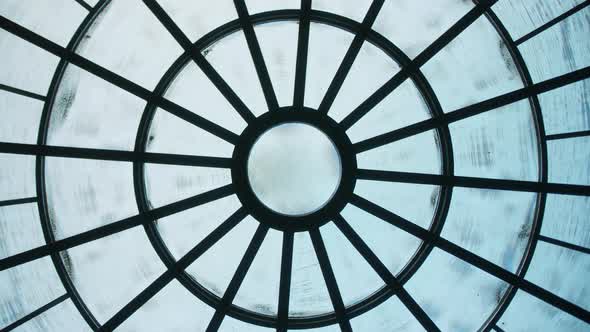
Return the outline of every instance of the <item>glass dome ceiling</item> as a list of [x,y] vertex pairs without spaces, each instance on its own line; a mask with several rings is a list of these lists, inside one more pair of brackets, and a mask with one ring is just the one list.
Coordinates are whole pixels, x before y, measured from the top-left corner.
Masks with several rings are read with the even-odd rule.
[[590,1],[508,0],[487,1],[339,0],[1,0],[0,7],[0,331],[8,331],[475,331],[590,331]]

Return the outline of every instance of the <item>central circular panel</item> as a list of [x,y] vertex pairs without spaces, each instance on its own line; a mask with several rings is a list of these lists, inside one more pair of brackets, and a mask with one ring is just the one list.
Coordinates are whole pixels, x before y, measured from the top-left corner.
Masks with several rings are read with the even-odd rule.
[[342,168],[340,156],[335,146],[328,136],[313,126],[302,123],[292,122],[278,125],[264,132],[255,143],[250,152],[248,159],[247,170],[249,183],[256,196],[264,205],[280,214],[292,216],[301,216],[313,213],[325,206],[333,196],[341,182]]

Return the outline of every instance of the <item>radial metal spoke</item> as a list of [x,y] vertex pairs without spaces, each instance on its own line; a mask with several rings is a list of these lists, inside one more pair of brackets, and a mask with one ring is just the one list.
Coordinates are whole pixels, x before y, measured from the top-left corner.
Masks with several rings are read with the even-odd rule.
[[7,332],[12,331],[22,325],[47,311],[63,302],[70,297],[66,294],[61,296],[41,307],[5,327],[0,331]]
[[519,38],[515,41],[515,45],[519,45],[525,42],[543,32],[564,20],[580,11],[589,5],[590,5],[590,1],[586,0],[571,9],[542,25],[534,30]]
[[171,282],[180,272],[185,270],[189,265],[201,256],[236,226],[240,222],[245,218],[247,214],[243,206],[234,213],[211,233],[207,236],[165,272],[131,301],[120,310],[100,328],[101,331],[112,331],[115,329]]
[[20,89],[10,86],[2,84],[0,84],[0,90],[2,90],[13,93],[19,95],[35,99],[42,101],[46,101],[46,97],[35,93]]
[[547,140],[556,140],[572,138],[576,138],[590,136],[590,130],[585,130],[587,131],[581,131],[565,133],[555,134],[545,136]]
[[404,66],[401,70],[341,121],[341,126],[346,130],[350,128],[390,94],[423,65],[431,59],[446,46],[486,12],[497,0],[489,0],[485,1],[481,1],[471,10],[445,32],[415,58],[408,65]]
[[504,330],[496,325],[495,324],[493,329],[498,332],[505,332]]
[[555,183],[546,183],[527,181],[483,178],[475,177],[453,176],[404,172],[358,169],[357,174],[358,179],[366,180],[408,183],[473,188],[516,191],[559,194],[569,195],[590,196],[590,186]]
[[152,102],[166,111],[232,144],[236,144],[238,140],[238,135],[162,97],[154,95],[152,92],[133,82],[65,48],[11,21],[0,15],[0,27],[5,30],[41,48],[54,55],[59,57],[104,80],[132,94],[149,102]]
[[140,162],[159,164],[178,165],[218,168],[227,168],[231,167],[231,159],[227,158],[185,155],[171,154],[114,150],[84,148],[57,146],[11,143],[0,142],[0,153],[4,153],[53,157],[102,160],[113,161]]
[[226,99],[246,122],[250,122],[255,118],[253,114],[238,96],[221,76],[198,49],[195,49],[194,45],[158,3],[156,0],[142,0],[145,4],[183,49],[186,52],[190,55],[193,60],[202,71],[216,87]]
[[228,309],[236,295],[256,255],[260,248],[269,229],[266,225],[260,224],[257,229],[254,235],[227,288],[222,298],[220,306],[218,306],[207,328],[207,332],[217,331],[219,328],[223,320]]
[[228,196],[234,193],[232,185],[228,185],[167,205],[127,218],[69,237],[5,258],[0,260],[0,271],[35,260],[42,257],[65,250],[118,233],[151,221],[169,216]]
[[344,57],[333,79],[330,84],[324,97],[319,106],[318,110],[324,113],[328,113],[349,72],[368,34],[371,30],[372,26],[376,19],[384,3],[384,0],[373,0],[373,1],[367,13],[364,18],[359,30],[356,32],[355,36]]
[[334,220],[335,224],[351,243],[355,248],[371,266],[375,271],[391,289],[397,293],[400,300],[408,309],[427,331],[441,331],[436,325],[400,283],[397,279],[388,269],[361,238],[341,215],[338,215]]
[[89,11],[91,11],[93,9],[92,6],[91,6],[83,0],[74,0],[84,8]]
[[301,5],[299,23],[297,52],[294,89],[294,96],[293,105],[298,108],[303,108],[304,104],[306,77],[309,41],[311,2],[313,0],[301,0]]
[[247,44],[254,63],[256,72],[260,82],[266,101],[269,110],[273,111],[278,109],[278,102],[262,52],[257,38],[244,0],[234,0],[234,4],[236,8],[241,26],[246,38]]
[[294,237],[294,233],[286,231],[283,235],[280,281],[278,305],[278,324],[277,331],[281,332],[283,331],[287,331],[288,325],[289,304],[292,270],[293,253]]
[[28,198],[24,198],[8,200],[0,201],[0,207],[10,206],[22,204],[34,203],[37,202],[37,197],[26,197]]
[[541,235],[537,238],[541,241],[548,243],[565,248],[581,252],[586,254],[590,254],[590,248],[588,248],[580,246],[570,243],[559,240],[549,237]]
[[445,125],[484,113],[536,95],[568,85],[590,77],[590,66],[550,79],[504,94],[442,115],[436,118],[429,119],[367,139],[358,143],[354,144],[355,152],[360,153],[369,150],[425,132],[436,128]]
[[353,332],[348,318],[345,312],[345,308],[338,285],[336,281],[326,249],[319,229],[314,229],[309,231],[313,246],[329,293],[329,295],[335,311],[336,317],[339,323],[341,330],[345,332]]
[[581,307],[562,298],[550,292],[545,289],[526,280],[522,277],[506,270],[499,266],[443,238],[439,237],[417,225],[410,222],[357,195],[353,195],[351,203],[363,210],[427,242],[431,243],[437,247],[454,256],[501,280],[530,294],[547,303],[590,324],[590,312]]

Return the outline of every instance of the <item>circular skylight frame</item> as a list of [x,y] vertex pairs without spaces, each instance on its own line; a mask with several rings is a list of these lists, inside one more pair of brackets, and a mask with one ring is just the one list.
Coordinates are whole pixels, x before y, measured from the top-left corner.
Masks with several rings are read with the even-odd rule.
[[[440,131],[448,130],[447,124],[478,113],[497,108],[512,101],[528,99],[534,115],[539,153],[539,182],[474,179],[452,176],[452,157],[449,168],[437,179],[408,174],[412,183],[430,183],[438,181],[448,193],[439,199],[444,209],[448,209],[452,188],[456,186],[538,192],[535,216],[527,250],[516,273],[509,272],[439,237],[445,218],[436,217],[428,235],[419,230],[409,230],[428,240],[427,246],[440,248],[495,276],[511,285],[496,310],[481,329],[488,330],[493,328],[509,304],[517,290],[521,289],[560,309],[588,322],[587,311],[529,282],[523,278],[529,266],[536,244],[540,240],[555,243],[562,246],[568,245],[553,239],[542,237],[540,233],[547,193],[559,193],[589,196],[588,186],[552,184],[547,181],[547,136],[545,132],[537,94],[590,77],[588,68],[569,73],[534,85],[527,68],[515,42],[490,7],[497,1],[475,1],[477,6],[456,25],[448,31],[422,54],[428,54],[410,61],[407,57],[400,63],[402,70],[410,70],[417,85],[424,84],[431,90],[419,72],[420,66],[451,40],[446,37],[460,31],[484,14],[495,27],[507,46],[518,68],[525,87],[516,93],[503,95],[462,109],[461,113],[442,113],[422,126],[436,125]],[[2,18],[1,27],[57,55],[62,58],[51,84],[43,112],[39,133],[38,146],[28,148],[23,145],[14,147],[12,153],[37,154],[36,175],[39,209],[47,246],[0,260],[2,270],[47,255],[51,256],[69,296],[93,329],[103,330],[79,297],[65,269],[59,251],[91,240],[93,236],[104,236],[142,224],[145,216],[157,218],[158,213],[152,211],[146,206],[141,215],[130,224],[115,223],[86,233],[90,235],[55,241],[48,214],[45,190],[44,156],[60,156],[95,159],[127,160],[128,156],[118,156],[114,153],[89,149],[55,150],[45,147],[51,106],[65,69],[70,61],[96,73],[100,72],[130,89],[152,102],[162,95],[166,87],[159,84],[155,92],[148,95],[139,87],[134,86],[111,75],[98,66],[78,56],[74,56],[74,51],[87,30],[109,1],[103,0],[93,8],[78,29],[65,50],[60,47]],[[346,18],[304,7],[304,11],[294,10],[272,11],[233,21],[215,30],[195,43],[192,50],[200,50],[223,36],[225,29],[249,22],[260,23],[268,21],[300,19],[308,24],[310,20],[338,26],[346,26],[363,40],[374,38],[385,43],[390,43],[374,31],[364,30],[362,25]],[[322,326],[337,322],[345,329],[349,319],[370,309],[392,295],[382,296],[369,303],[363,303],[346,308],[336,306],[336,312],[330,315],[304,319],[288,319],[280,313],[276,325],[263,317],[226,303],[220,312],[251,323],[280,328],[304,328]],[[433,322],[418,308],[409,308],[424,326]],[[181,274],[164,258],[171,274],[188,287]],[[155,236],[153,222],[143,224],[155,247]],[[134,161],[134,172],[146,161],[136,156]],[[433,92],[431,96],[425,96],[426,102],[439,104]],[[142,178],[135,175],[136,188],[145,186],[137,180]],[[199,293],[206,303],[213,301],[204,294]],[[440,143],[450,145],[450,135]],[[169,71],[162,80],[173,79]],[[541,27],[531,33],[537,33],[548,27]],[[10,147],[4,145],[3,152],[10,151]]]

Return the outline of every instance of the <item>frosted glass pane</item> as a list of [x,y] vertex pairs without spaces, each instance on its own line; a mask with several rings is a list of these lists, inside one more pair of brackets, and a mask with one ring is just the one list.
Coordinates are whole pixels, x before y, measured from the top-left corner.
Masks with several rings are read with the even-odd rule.
[[364,42],[351,68],[342,85],[342,86],[331,107],[329,115],[339,122],[385,83],[399,71],[399,66],[390,57],[377,47],[367,42]]
[[35,99],[25,97],[4,91],[0,91],[0,141],[6,142],[34,144],[37,139],[37,132],[43,106],[43,103]]
[[513,38],[516,39],[537,28],[584,1],[585,0],[568,0],[556,1],[534,0],[521,1],[519,0],[503,0],[497,2],[492,8],[509,31]]
[[541,81],[579,69],[590,65],[590,41],[587,37],[590,33],[590,7],[583,10],[555,25],[542,33],[522,44],[519,48],[528,67],[534,82]]
[[[523,291],[518,291],[510,305],[499,321],[497,325],[506,331],[525,332],[537,330],[539,331],[543,330],[560,332],[579,331],[586,331],[588,327],[587,323],[579,320],[538,299]],[[526,317],[522,315],[526,313]]]
[[512,272],[516,272],[524,254],[531,234],[536,205],[537,194],[494,190],[493,190],[454,188],[453,197],[442,234],[445,238],[467,249]]
[[133,150],[137,130],[141,115],[145,106],[145,101],[75,66],[68,66],[57,92],[56,99],[52,109],[48,134],[48,144],[106,149]]
[[68,273],[80,295],[99,322],[104,323],[163,273],[165,268],[153,249],[143,228],[138,227],[70,249],[61,253],[68,263]]
[[45,166],[46,171],[48,210],[54,230],[58,239],[70,236],[138,214],[134,195],[132,169],[132,163],[59,158],[47,158]]
[[590,247],[590,223],[588,222],[590,214],[590,198],[585,197],[549,194],[547,198],[541,234],[584,247]]
[[308,59],[306,73],[305,100],[305,106],[313,108],[317,108],[321,102],[354,36],[351,34],[327,25],[311,23],[310,25],[308,55]]
[[525,277],[527,280],[587,310],[590,309],[590,281],[580,276],[590,274],[590,256],[586,253],[572,250],[540,241],[537,245],[531,264]]
[[21,318],[63,295],[65,291],[57,274],[50,258],[46,257],[6,270],[0,272],[0,308],[0,328],[3,328]]
[[157,83],[174,60],[182,53],[182,49],[170,34],[149,10],[145,4],[136,1],[114,0],[104,9],[96,22],[88,32],[77,50],[78,53],[94,61],[110,70],[147,88],[153,88]]
[[441,0],[433,1],[429,2],[427,6],[418,1],[410,0],[387,0],[384,4],[373,27],[375,31],[382,34],[412,58],[416,56],[456,22],[473,7],[473,3],[469,1]]
[[422,70],[432,86],[445,112],[447,112],[515,90],[523,86],[517,69],[506,46],[491,23],[485,17],[481,17],[423,66]]
[[[298,24],[291,22],[284,23],[273,23],[255,26],[255,30],[274,89],[278,100],[279,106],[289,106],[293,104],[293,100],[298,36]],[[279,3],[280,1],[269,2],[265,0],[258,0],[259,3],[266,3],[269,5]]]
[[[441,330],[446,331],[473,331],[478,329],[495,309],[507,288],[505,283],[457,258],[439,250],[435,249],[414,276],[407,284],[407,290]],[[436,282],[432,282],[433,276],[436,276]],[[452,305],[448,305],[451,298]]]
[[22,204],[17,205],[0,207],[0,240],[0,258],[5,258],[36,247],[44,245],[45,242],[38,212],[38,208],[36,203]]
[[70,299],[61,303],[47,311],[35,317],[29,321],[18,327],[15,331],[22,332],[47,332],[70,331],[91,332],[91,329],[83,319],[76,307]]
[[412,314],[401,302],[397,297],[393,297],[366,313],[356,317],[351,320],[351,325],[354,331],[375,331],[410,332],[425,331],[418,321],[414,318]]
[[35,170],[35,157],[31,156],[0,153],[0,177],[0,201],[32,197],[36,197]]
[[588,149],[590,142],[590,137],[581,137],[551,141],[548,142],[548,159],[549,163],[548,168],[548,178],[550,182],[578,184],[586,185],[590,184],[590,168],[586,167],[590,162],[590,149]]
[[[68,0],[3,0],[0,6],[0,15],[4,16],[29,29],[65,47],[67,45],[77,28],[88,13],[89,12],[74,1]],[[51,15],[47,15],[50,11]]]
[[174,280],[164,288],[124,322],[116,331],[132,332],[137,331],[151,331],[155,332],[166,331],[205,331],[214,312],[213,308],[202,302],[186,289],[177,281]]
[[371,4],[372,0],[359,0],[352,2],[345,0],[313,0],[312,3],[312,9],[325,11],[333,13],[350,18],[359,22],[362,22],[365,15]]
[[522,101],[453,123],[449,126],[452,138],[455,163],[455,174],[463,176],[474,176],[479,177],[535,181],[538,177],[538,162],[536,132],[531,110],[528,101]]
[[[46,95],[52,78],[59,59],[53,55],[3,30],[0,30],[0,48],[2,51],[2,66],[3,70],[0,71],[0,83],[17,88],[42,95]],[[7,71],[3,68],[11,68]]]
[[585,80],[539,95],[539,100],[541,107],[545,128],[547,134],[556,134],[586,130],[590,129],[590,80]]

